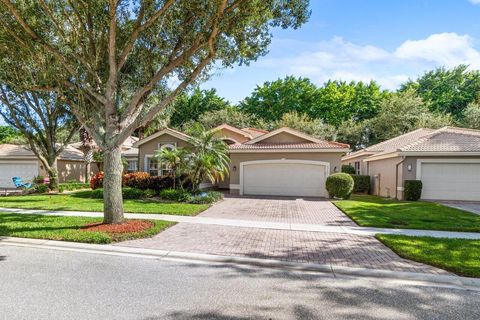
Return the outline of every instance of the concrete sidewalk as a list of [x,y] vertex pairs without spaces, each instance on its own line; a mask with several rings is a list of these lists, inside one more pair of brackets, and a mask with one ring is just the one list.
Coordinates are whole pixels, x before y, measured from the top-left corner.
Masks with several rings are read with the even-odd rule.
[[[456,238],[463,239],[480,240],[480,233],[464,232],[437,231],[429,230],[401,229],[380,228],[347,226],[336,226],[316,224],[301,224],[295,223],[273,222],[245,220],[214,218],[199,216],[183,216],[175,215],[155,214],[125,213],[125,217],[131,219],[141,219],[162,220],[174,222],[226,226],[250,228],[301,231],[351,234],[361,236],[373,236],[376,234],[385,234],[415,236],[425,236],[439,238]],[[57,216],[103,217],[103,213],[99,212],[67,211],[41,210],[9,208],[0,208],[0,212],[5,212],[23,214],[31,214]]]

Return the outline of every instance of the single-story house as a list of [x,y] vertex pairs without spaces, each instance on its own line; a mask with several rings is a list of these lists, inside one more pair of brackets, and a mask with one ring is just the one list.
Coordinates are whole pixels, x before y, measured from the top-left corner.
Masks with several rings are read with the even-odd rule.
[[[0,188],[15,188],[11,177],[17,176],[21,177],[23,181],[28,182],[32,181],[35,176],[46,176],[48,175],[44,167],[40,161],[30,149],[30,148],[24,145],[4,144],[0,144]],[[85,165],[83,161],[83,153],[69,144],[64,150],[59,157],[57,161],[59,181],[64,182],[70,180],[84,181]]]
[[445,127],[437,130],[431,129],[419,129],[352,153],[348,154],[342,158],[342,164],[351,164],[359,174],[372,176],[372,193],[376,195],[401,199],[404,199],[404,180],[421,180],[423,184],[422,199],[480,201],[480,130],[451,127]]
[[[270,132],[253,128],[240,129],[224,124],[212,130],[228,144],[231,162],[229,176],[218,184],[219,188],[229,189],[231,194],[250,195],[312,196],[317,197],[326,197],[325,180],[332,173],[340,170],[341,158],[349,150],[349,146],[345,144],[320,140],[290,128],[281,128]],[[162,175],[164,170],[169,170],[160,164],[154,157],[155,151],[164,148],[187,147],[189,143],[189,136],[176,130],[166,128],[138,141],[133,146],[139,149],[138,162],[140,171],[148,172],[152,175]]]
[[[0,144],[0,188],[15,188],[12,179],[15,176],[21,177],[24,182],[31,182],[35,176],[46,176],[48,175],[43,165],[27,145]],[[57,162],[58,170],[59,182],[65,182],[70,180],[81,181],[85,181],[85,166],[83,153],[79,149],[82,143],[79,142],[70,144],[66,147],[59,157]],[[122,147],[122,155],[128,163],[125,171],[132,172],[138,171],[138,149],[132,146],[139,139],[133,136],[126,139]],[[98,165],[91,163],[88,171],[89,177],[99,171]]]

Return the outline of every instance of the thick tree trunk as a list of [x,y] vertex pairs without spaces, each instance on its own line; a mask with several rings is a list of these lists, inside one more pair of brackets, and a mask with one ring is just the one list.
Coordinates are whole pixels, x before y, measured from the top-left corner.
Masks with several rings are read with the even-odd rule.
[[104,179],[103,183],[104,195],[104,223],[112,224],[115,223],[122,223],[124,220],[122,192],[122,182],[123,166],[121,156],[121,149],[118,147],[110,150],[104,150]]
[[51,163],[50,163],[47,169],[47,172],[49,176],[49,189],[53,191],[57,191],[58,189],[58,174],[57,161],[56,159]]

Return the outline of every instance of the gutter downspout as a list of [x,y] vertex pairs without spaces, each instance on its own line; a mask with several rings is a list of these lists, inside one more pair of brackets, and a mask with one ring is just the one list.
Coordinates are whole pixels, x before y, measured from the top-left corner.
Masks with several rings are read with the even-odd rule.
[[402,160],[396,164],[396,168],[395,181],[395,199],[399,200],[398,197],[398,171],[399,165],[403,163],[406,159],[406,157],[404,156],[402,156]]

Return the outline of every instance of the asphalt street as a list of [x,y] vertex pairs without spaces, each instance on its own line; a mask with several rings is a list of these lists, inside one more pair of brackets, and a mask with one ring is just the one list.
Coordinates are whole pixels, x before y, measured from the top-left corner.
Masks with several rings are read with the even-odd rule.
[[344,277],[314,273],[286,271],[265,268],[204,264],[185,261],[172,261],[126,256],[112,256],[96,254],[0,245],[0,319],[149,319],[222,319],[231,320],[254,319],[463,319],[480,319],[480,292],[448,287],[422,285],[401,281]]

